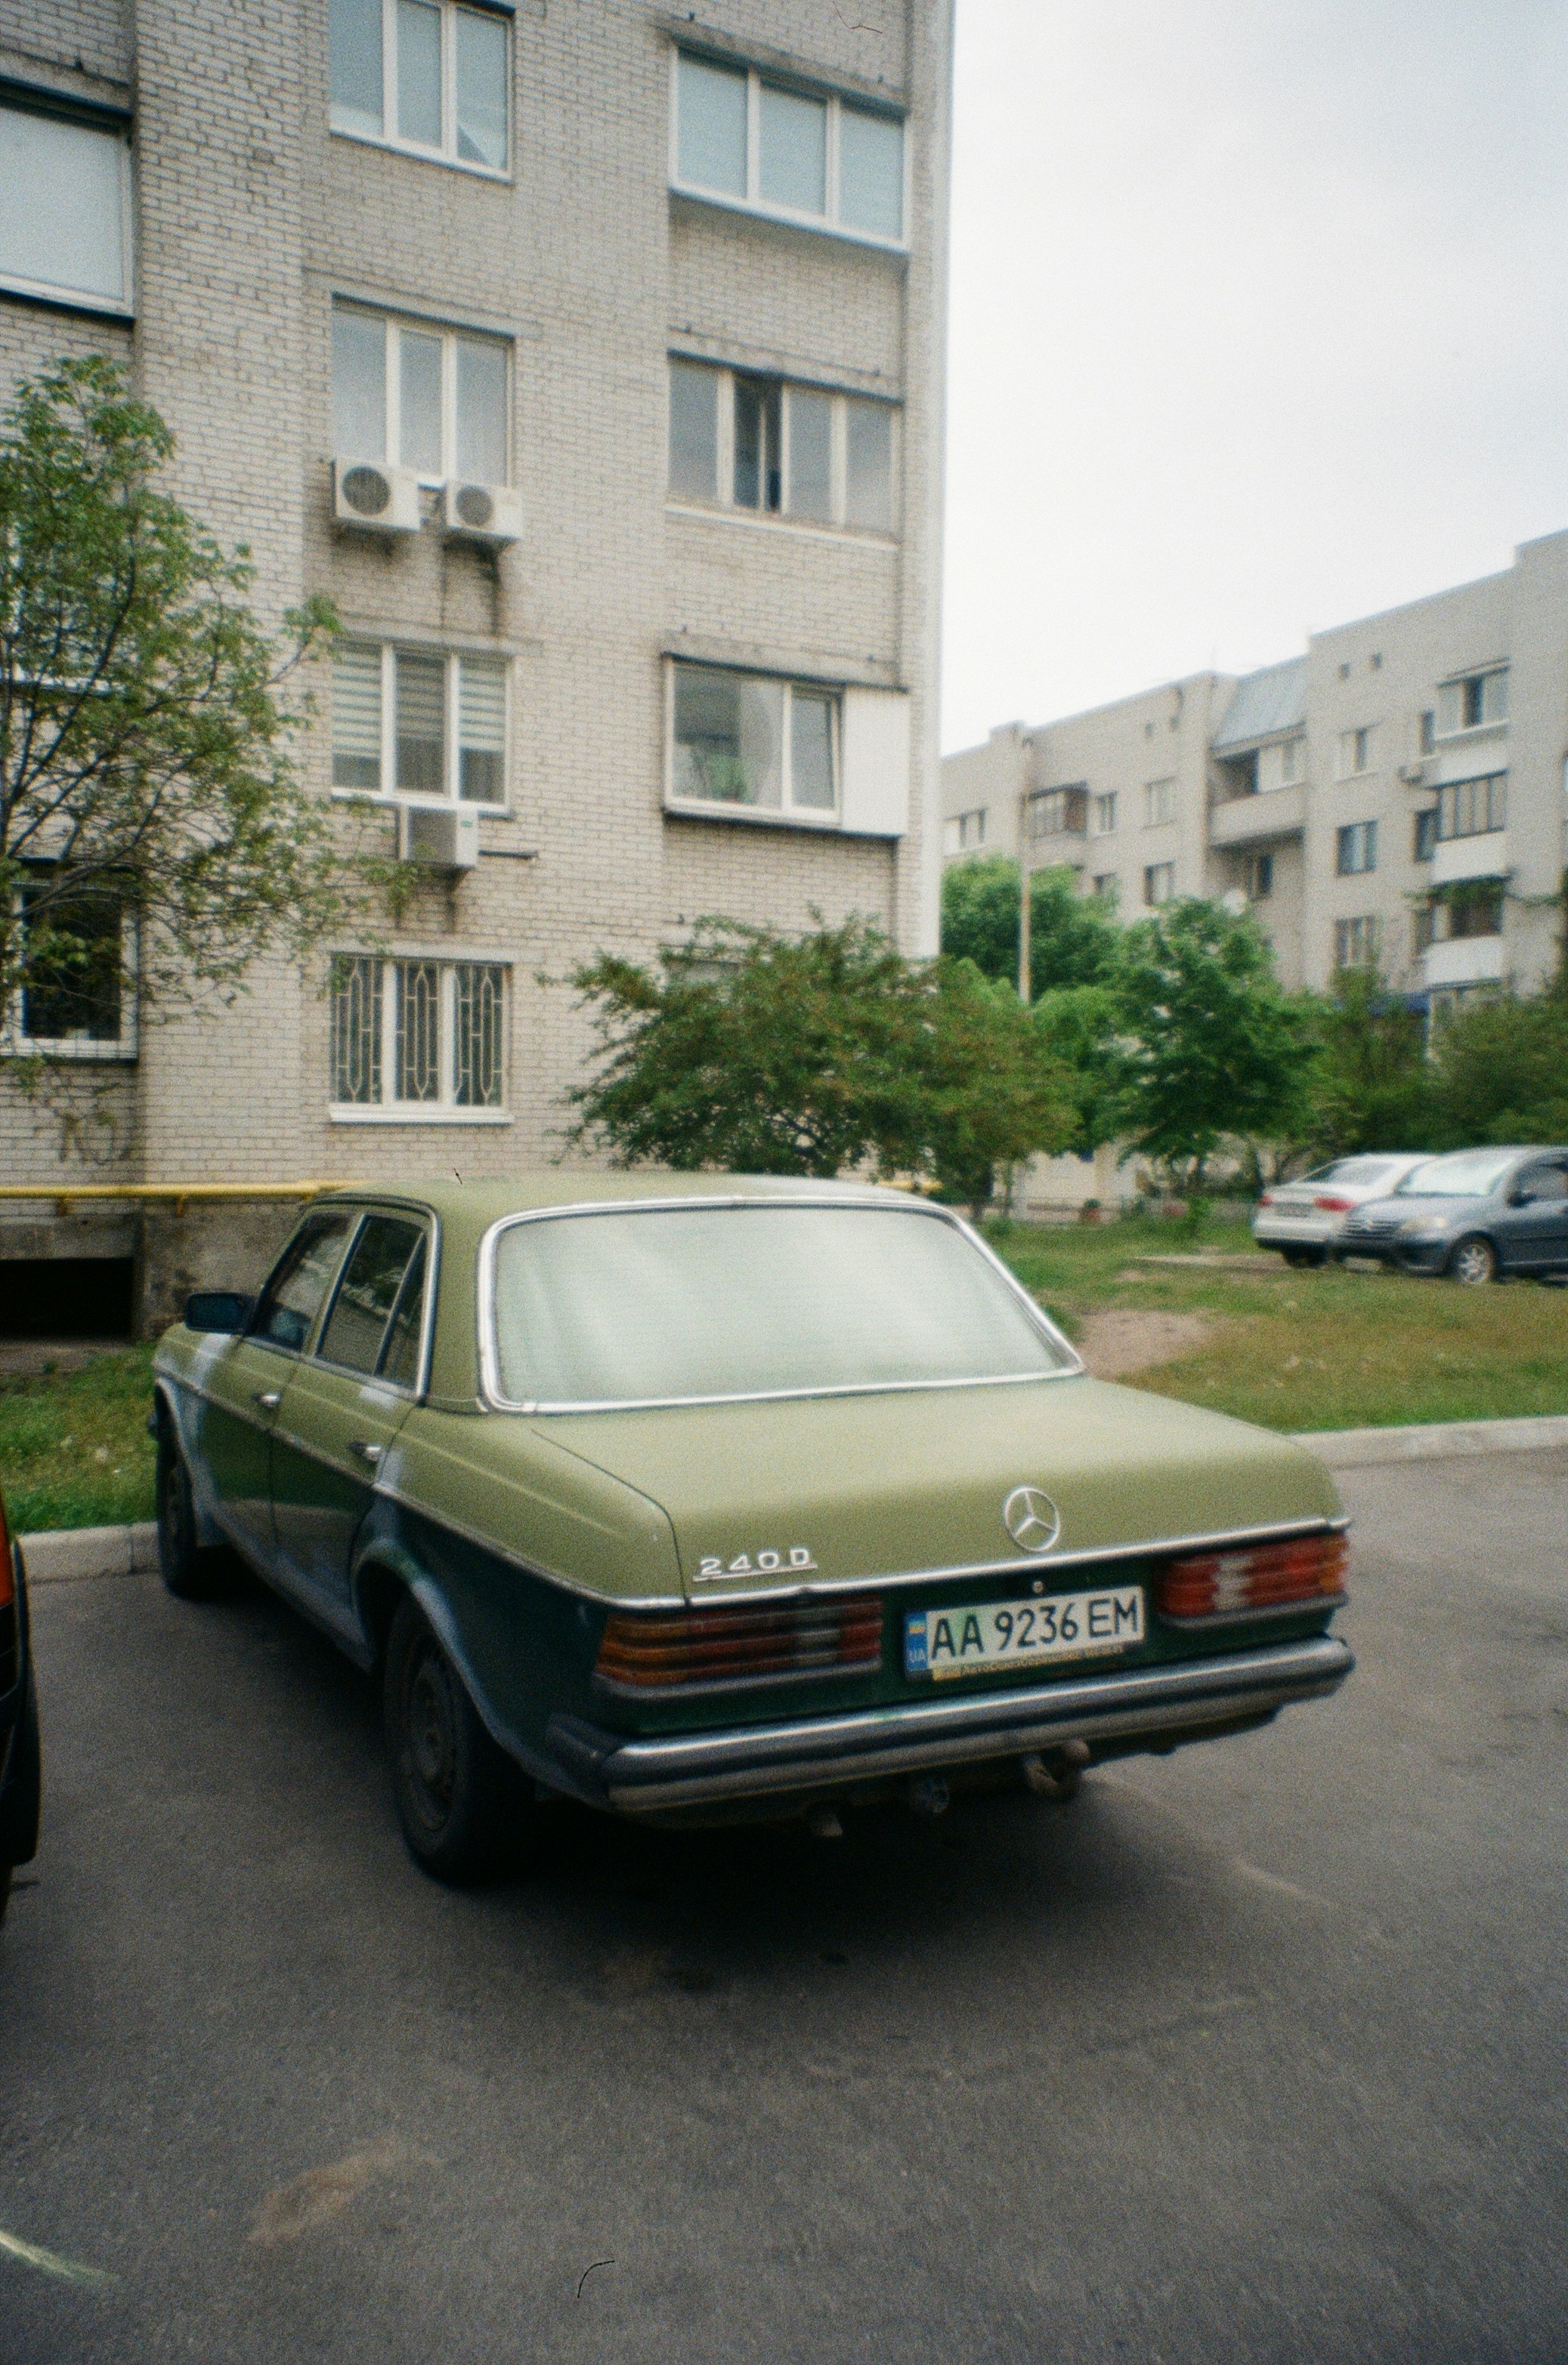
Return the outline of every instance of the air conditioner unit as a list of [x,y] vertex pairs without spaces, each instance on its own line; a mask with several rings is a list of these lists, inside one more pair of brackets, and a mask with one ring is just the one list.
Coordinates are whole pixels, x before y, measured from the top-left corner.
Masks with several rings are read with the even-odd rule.
[[407,805],[398,808],[398,859],[449,873],[476,868],[479,855],[478,813],[460,806],[439,807]]
[[364,461],[351,462],[334,461],[334,513],[338,523],[379,533],[397,534],[418,532],[420,521],[418,476],[413,471]]
[[522,528],[521,495],[517,488],[449,480],[443,488],[442,523],[447,536],[498,546],[519,540]]

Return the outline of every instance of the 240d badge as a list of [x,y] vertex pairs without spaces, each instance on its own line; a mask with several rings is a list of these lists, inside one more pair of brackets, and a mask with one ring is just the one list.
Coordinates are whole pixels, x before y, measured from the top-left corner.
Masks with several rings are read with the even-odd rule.
[[808,1547],[797,1544],[786,1552],[767,1548],[753,1554],[741,1553],[727,1561],[721,1555],[701,1556],[694,1582],[711,1581],[727,1576],[809,1573],[816,1570],[817,1565]]

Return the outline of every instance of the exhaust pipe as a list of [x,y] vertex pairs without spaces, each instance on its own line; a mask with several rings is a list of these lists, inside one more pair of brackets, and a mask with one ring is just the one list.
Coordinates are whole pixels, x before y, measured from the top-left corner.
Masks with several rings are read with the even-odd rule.
[[1079,1788],[1082,1773],[1091,1761],[1089,1744],[1076,1738],[1045,1752],[1025,1755],[1018,1763],[1023,1784],[1033,1796],[1064,1804],[1072,1798]]

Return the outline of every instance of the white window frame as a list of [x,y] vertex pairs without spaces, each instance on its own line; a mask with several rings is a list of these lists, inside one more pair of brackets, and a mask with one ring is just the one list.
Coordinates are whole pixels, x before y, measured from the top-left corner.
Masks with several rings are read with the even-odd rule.
[[118,155],[119,225],[123,298],[117,299],[95,291],[75,289],[59,283],[34,280],[19,274],[0,274],[0,289],[27,296],[70,309],[127,319],[135,317],[134,196],[130,121],[117,110],[100,113],[94,108],[71,103],[42,90],[8,93],[0,103],[6,113],[46,117],[116,140]]
[[[406,948],[381,954],[345,951],[334,957],[340,960],[371,960],[378,970],[377,990],[381,1006],[381,1100],[372,1103],[329,1102],[329,1122],[342,1125],[412,1124],[507,1126],[514,1121],[509,1106],[512,998],[511,962],[487,952],[467,958]],[[464,966],[491,967],[502,971],[501,1101],[495,1106],[461,1105],[456,1102],[456,972]],[[437,967],[439,973],[438,1025],[440,1094],[433,1102],[401,1102],[391,1096],[396,1080],[396,971],[403,964]],[[330,1027],[335,993],[330,985],[328,1000]]]
[[1375,817],[1338,825],[1336,833],[1336,876],[1353,877],[1373,874],[1377,869],[1377,821]]
[[[444,811],[453,806],[489,816],[510,814],[513,731],[512,701],[513,663],[504,653],[480,649],[455,649],[406,640],[386,641],[348,632],[342,636],[344,647],[377,650],[380,659],[380,789],[374,790],[332,783],[331,793],[337,801],[367,802],[394,808],[401,805]],[[440,796],[397,787],[396,663],[398,655],[444,661],[443,711],[447,790]],[[501,663],[503,670],[502,798],[494,801],[465,799],[460,794],[461,763],[460,726],[462,663],[476,660]],[[329,768],[337,750],[329,746]]]
[[[460,342],[490,343],[501,350],[505,372],[502,413],[504,486],[510,487],[514,479],[512,421],[514,357],[511,341],[503,335],[460,328],[416,315],[389,311],[350,298],[333,298],[332,314],[351,314],[382,323],[385,337],[384,360],[385,403],[382,452],[336,452],[335,417],[333,428],[334,456],[341,463],[368,462],[390,468],[404,465],[396,457],[400,446],[401,369],[398,341],[402,332],[440,338],[442,344],[442,468],[438,474],[419,474],[420,486],[432,490],[462,480],[456,464],[457,434],[457,350]],[[335,411],[336,387],[330,389]]]
[[1091,811],[1091,834],[1096,837],[1104,837],[1114,834],[1116,829],[1117,791],[1097,792],[1092,797]]
[[[716,391],[715,494],[711,498],[675,489],[668,485],[669,392],[666,379],[666,499],[671,509],[709,516],[718,512],[739,521],[802,532],[846,533],[884,544],[901,537],[902,406],[899,401],[846,387],[782,377],[777,373],[746,369],[677,350],[669,353],[669,364],[706,369],[719,381]],[[748,377],[780,387],[780,506],[778,511],[740,502],[734,498],[735,381]],[[890,522],[886,528],[868,526],[848,520],[848,403],[854,399],[878,403],[890,413]],[[790,506],[790,399],[794,391],[827,397],[831,404],[830,516],[826,519],[793,514]]]
[[[119,1035],[114,1041],[80,1035],[54,1037],[33,1037],[23,1031],[23,989],[17,985],[0,1032],[0,1058],[45,1058],[54,1060],[118,1064],[136,1060],[139,1048],[137,976],[139,936],[135,915],[122,906],[120,917],[121,989],[119,998]],[[13,906],[13,926],[19,932],[24,928],[22,887],[18,884]]]
[[397,30],[397,0],[382,0],[382,130],[378,133],[337,121],[330,90],[328,101],[329,128],[332,135],[384,149],[495,182],[510,183],[516,152],[515,63],[515,22],[510,9],[478,6],[465,11],[500,23],[505,34],[507,62],[504,79],[508,164],[500,169],[456,153],[456,19],[464,0],[435,0],[442,13],[442,141],[439,147],[409,140],[387,129],[397,118],[398,81]]
[[[844,686],[757,667],[737,667],[695,658],[672,658],[666,663],[665,810],[685,817],[836,833],[844,831]],[[684,664],[700,670],[730,673],[781,685],[780,804],[777,807],[748,806],[719,800],[682,798],[676,793],[677,743],[675,734],[676,689],[678,669]],[[791,697],[796,689],[830,701],[830,744],[834,803],[832,808],[797,806],[792,803],[792,746]]]
[[[1381,914],[1370,913],[1336,919],[1335,925],[1335,970],[1376,970],[1381,962],[1382,951]],[[1356,950],[1358,930],[1360,934],[1360,948]],[[1349,958],[1341,958],[1342,951],[1348,953]]]
[[[1433,736],[1437,741],[1450,741],[1506,727],[1508,721],[1508,688],[1511,667],[1506,662],[1466,667],[1462,672],[1447,677],[1438,684],[1438,703],[1433,712]],[[1482,703],[1485,705],[1486,685],[1500,679],[1504,685],[1502,712],[1484,716],[1478,723],[1444,725],[1442,712],[1445,692],[1462,692],[1471,682],[1482,684]]]
[[1174,775],[1145,783],[1145,809],[1144,824],[1146,828],[1171,826],[1177,820],[1177,780]]
[[[1376,761],[1376,723],[1348,728],[1339,734],[1338,779],[1347,780],[1367,777],[1378,768]],[[1357,743],[1364,740],[1364,749],[1359,748]]]
[[[1145,867],[1143,880],[1145,908],[1159,909],[1176,898],[1175,863],[1171,859]],[[1152,891],[1155,880],[1162,876],[1165,882],[1165,891],[1157,894]]]
[[[675,43],[671,50],[669,118],[669,176],[671,189],[678,195],[895,253],[908,252],[913,185],[911,126],[908,112],[810,83],[761,71],[733,57]],[[681,56],[747,79],[745,196],[682,181],[679,169],[679,100]],[[827,109],[824,211],[820,215],[762,199],[760,193],[760,138],[761,94],[764,83],[825,104]],[[902,235],[891,239],[838,221],[841,109],[846,108],[898,121],[902,130]]]

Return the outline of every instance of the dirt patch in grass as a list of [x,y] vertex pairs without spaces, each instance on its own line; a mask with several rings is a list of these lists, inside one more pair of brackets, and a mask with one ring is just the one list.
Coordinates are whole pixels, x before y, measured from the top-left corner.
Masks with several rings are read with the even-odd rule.
[[1077,1344],[1090,1373],[1097,1378],[1118,1379],[1196,1353],[1211,1343],[1215,1323],[1199,1315],[1133,1308],[1095,1311],[1081,1317]]
[[14,1530],[117,1524],[152,1517],[154,1447],[144,1428],[151,1403],[151,1348],[144,1347],[103,1353],[77,1369],[0,1379],[0,1481]]

